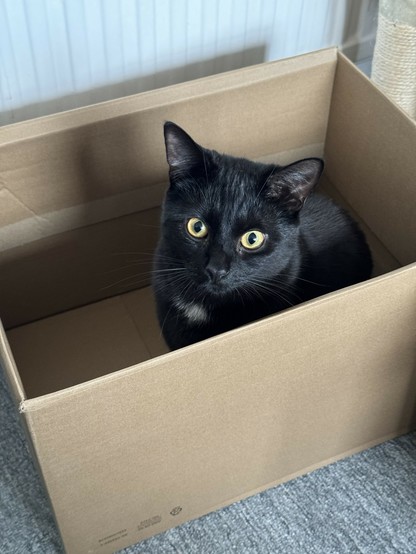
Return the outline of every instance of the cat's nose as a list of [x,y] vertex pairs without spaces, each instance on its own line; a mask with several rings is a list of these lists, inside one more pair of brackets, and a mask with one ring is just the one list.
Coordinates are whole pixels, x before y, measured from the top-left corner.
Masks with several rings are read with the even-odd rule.
[[224,268],[216,267],[215,265],[209,264],[206,267],[206,272],[209,278],[212,282],[217,283],[223,279],[228,273],[228,270]]
[[206,273],[210,281],[217,284],[228,274],[229,270],[230,263],[223,249],[218,248],[211,251],[209,259],[207,264],[205,268]]
[[218,283],[226,276],[228,272],[226,269],[207,266],[206,269],[206,273],[207,273],[210,280],[214,283]]

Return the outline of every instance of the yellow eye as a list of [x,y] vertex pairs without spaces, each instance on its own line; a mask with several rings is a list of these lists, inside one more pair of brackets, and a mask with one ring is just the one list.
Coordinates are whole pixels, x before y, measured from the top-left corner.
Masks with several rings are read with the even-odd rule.
[[263,244],[265,240],[265,235],[261,231],[255,230],[250,230],[241,236],[240,241],[243,247],[248,250],[254,250],[260,248]]
[[204,222],[201,219],[197,218],[192,218],[188,220],[187,225],[187,230],[191,236],[195,237],[196,238],[202,238],[206,237],[208,233],[208,229]]

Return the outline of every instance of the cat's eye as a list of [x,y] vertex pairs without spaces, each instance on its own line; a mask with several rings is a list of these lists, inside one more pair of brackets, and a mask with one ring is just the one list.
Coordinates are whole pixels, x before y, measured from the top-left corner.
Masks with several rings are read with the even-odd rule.
[[208,229],[206,225],[201,219],[197,218],[192,218],[188,220],[187,225],[187,230],[190,235],[196,238],[202,238],[206,237],[208,233]]
[[250,230],[243,234],[240,239],[241,244],[245,249],[250,250],[255,250],[261,247],[264,242],[266,237],[261,231],[257,230]]

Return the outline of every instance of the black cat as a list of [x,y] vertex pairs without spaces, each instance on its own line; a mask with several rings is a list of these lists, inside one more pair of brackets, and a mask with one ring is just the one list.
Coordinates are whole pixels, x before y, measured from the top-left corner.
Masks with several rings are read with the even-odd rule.
[[160,239],[155,256],[153,283],[159,320],[165,340],[171,349],[182,347],[292,306],[301,302],[369,278],[372,270],[371,255],[363,234],[348,214],[329,199],[312,192],[323,170],[323,161],[317,158],[304,159],[283,167],[255,162],[218,153],[200,146],[176,124],[168,121],[164,127],[170,182],[163,208]]

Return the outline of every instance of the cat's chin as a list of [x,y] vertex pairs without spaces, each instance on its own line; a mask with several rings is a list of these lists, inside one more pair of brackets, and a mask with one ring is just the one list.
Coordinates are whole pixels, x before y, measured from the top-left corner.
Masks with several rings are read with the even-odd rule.
[[223,299],[231,295],[234,290],[224,284],[206,283],[203,287],[203,291],[204,295],[211,297],[218,300]]

